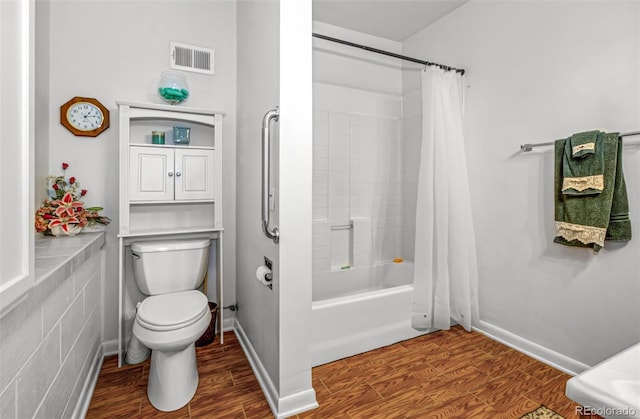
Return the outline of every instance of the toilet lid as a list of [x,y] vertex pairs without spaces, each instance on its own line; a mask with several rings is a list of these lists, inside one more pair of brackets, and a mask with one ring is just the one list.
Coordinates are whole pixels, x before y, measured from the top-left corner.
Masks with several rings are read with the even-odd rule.
[[191,290],[179,292],[159,295],[147,297],[139,306],[137,312],[137,320],[143,326],[151,330],[171,330],[188,326],[200,320],[209,310],[207,297],[198,290]]

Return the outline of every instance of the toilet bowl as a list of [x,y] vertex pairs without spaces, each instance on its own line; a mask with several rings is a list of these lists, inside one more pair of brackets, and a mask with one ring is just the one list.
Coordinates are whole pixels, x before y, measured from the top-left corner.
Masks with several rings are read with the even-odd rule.
[[202,283],[207,269],[210,244],[210,239],[192,239],[188,240],[163,240],[131,243],[131,249],[134,277],[139,289],[148,297],[138,304],[132,334],[143,345],[151,350],[151,359],[147,393],[150,402],[157,409],[163,411],[178,410],[189,402],[194,395],[198,385],[198,374],[196,362],[195,343],[208,328],[211,320],[211,316],[207,297],[197,289]]
[[173,411],[179,409],[188,403],[196,392],[199,378],[197,368],[195,352],[195,341],[206,331],[211,319],[207,297],[198,290],[185,291],[148,297],[139,305],[133,328],[133,335],[145,346],[151,349],[151,360],[147,390],[148,399],[156,409],[163,411]]

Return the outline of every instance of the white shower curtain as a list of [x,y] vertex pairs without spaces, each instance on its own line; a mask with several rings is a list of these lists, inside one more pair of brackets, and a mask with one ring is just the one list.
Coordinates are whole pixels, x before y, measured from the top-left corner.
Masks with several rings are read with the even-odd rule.
[[474,229],[472,221],[462,122],[464,93],[463,76],[453,71],[445,71],[436,67],[428,67],[422,74],[422,147],[418,182],[414,271],[414,289],[412,313],[412,327],[422,330],[428,328],[449,329],[452,320],[463,326],[468,331],[478,321],[477,272]]

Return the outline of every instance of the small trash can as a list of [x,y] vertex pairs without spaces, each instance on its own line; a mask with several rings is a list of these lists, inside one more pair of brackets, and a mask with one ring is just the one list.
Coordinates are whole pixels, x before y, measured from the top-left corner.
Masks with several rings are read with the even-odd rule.
[[205,346],[210,344],[214,341],[215,337],[216,327],[216,320],[218,308],[216,303],[212,302],[208,302],[209,308],[211,312],[211,320],[209,325],[207,329],[199,339],[195,343],[195,347],[200,347]]

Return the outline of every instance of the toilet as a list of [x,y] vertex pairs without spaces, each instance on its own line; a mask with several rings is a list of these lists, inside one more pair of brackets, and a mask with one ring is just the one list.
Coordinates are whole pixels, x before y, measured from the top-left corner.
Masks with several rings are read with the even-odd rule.
[[189,402],[196,392],[199,378],[196,363],[195,342],[207,329],[211,320],[211,316],[207,297],[197,289],[202,283],[207,269],[210,244],[210,239],[150,241],[132,243],[131,248],[135,281],[142,292],[149,296],[138,304],[136,317],[133,326],[133,334],[142,344],[151,350],[151,360],[147,390],[149,401],[159,411],[171,411],[178,410]]

